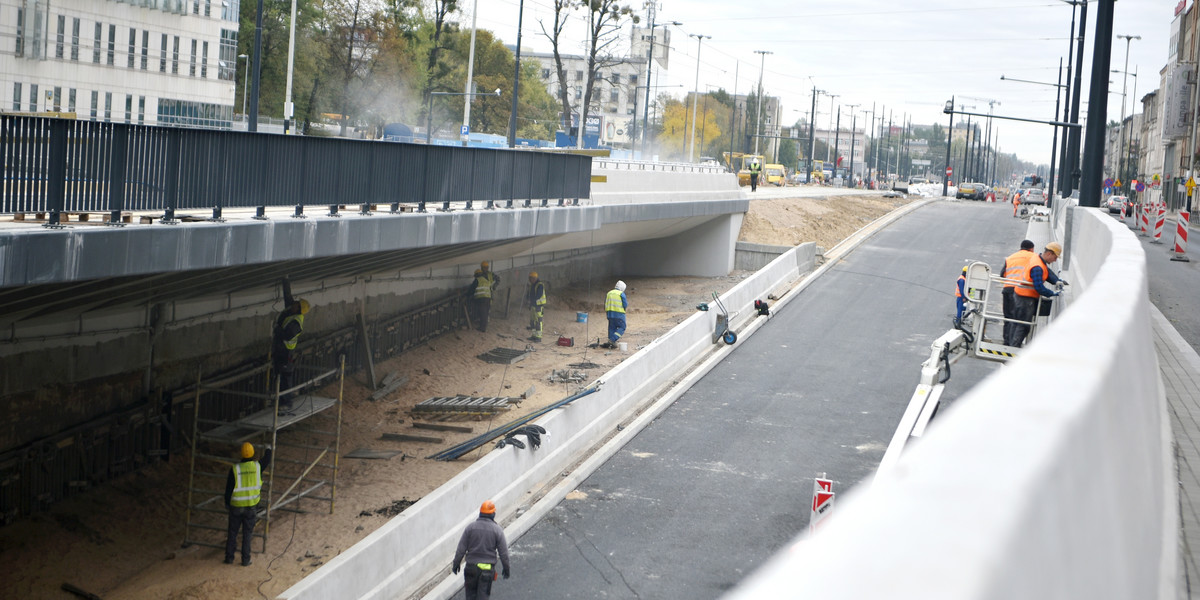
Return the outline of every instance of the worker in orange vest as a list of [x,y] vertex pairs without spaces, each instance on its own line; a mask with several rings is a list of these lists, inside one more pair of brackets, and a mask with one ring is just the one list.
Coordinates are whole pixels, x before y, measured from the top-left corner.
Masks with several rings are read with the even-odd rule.
[[1014,319],[1019,322],[1013,323],[1011,339],[1006,338],[1005,345],[1021,348],[1030,330],[1037,309],[1039,296],[1051,298],[1061,294],[1046,287],[1045,283],[1055,284],[1061,282],[1065,285],[1066,281],[1061,281],[1054,272],[1049,269],[1049,265],[1054,263],[1062,253],[1062,246],[1056,242],[1050,242],[1041,254],[1031,254],[1026,257],[1021,276],[1022,281],[1026,284],[1015,288]]

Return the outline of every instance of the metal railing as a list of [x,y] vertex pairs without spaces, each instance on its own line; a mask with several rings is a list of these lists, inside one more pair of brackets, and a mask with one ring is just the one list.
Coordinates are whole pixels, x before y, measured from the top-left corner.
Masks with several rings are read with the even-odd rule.
[[163,211],[163,221],[173,222],[175,210],[213,209],[213,219],[219,219],[223,208],[255,207],[261,217],[267,207],[293,206],[300,215],[305,206],[326,205],[334,215],[342,204],[388,204],[397,212],[400,204],[416,204],[422,212],[428,202],[449,210],[450,202],[486,202],[488,207],[546,205],[554,199],[558,205],[590,196],[591,160],[590,156],[497,149],[466,148],[138,125],[7,115],[0,115],[0,213],[48,212],[48,225],[57,226],[62,212],[109,212],[109,223],[119,224],[121,211]]

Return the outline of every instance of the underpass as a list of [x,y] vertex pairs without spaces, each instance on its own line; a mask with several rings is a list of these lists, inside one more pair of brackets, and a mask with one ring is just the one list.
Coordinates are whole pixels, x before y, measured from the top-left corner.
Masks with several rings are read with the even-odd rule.
[[[950,327],[954,308],[953,283],[966,259],[984,260],[997,268],[1025,234],[1025,224],[994,204],[935,202],[904,216],[846,255],[735,350],[511,547],[515,577],[496,585],[497,597],[531,597],[553,590],[556,598],[716,598],[734,586],[807,526],[812,478],[825,472],[841,494],[873,474],[906,406],[931,341]],[[955,366],[947,395],[950,404],[999,364],[964,360]]]

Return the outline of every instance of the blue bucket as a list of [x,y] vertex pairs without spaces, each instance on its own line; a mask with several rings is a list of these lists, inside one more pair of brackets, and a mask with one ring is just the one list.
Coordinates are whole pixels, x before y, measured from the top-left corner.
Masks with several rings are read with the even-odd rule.
[[577,312],[577,322],[582,323],[586,323],[588,319],[588,312]]

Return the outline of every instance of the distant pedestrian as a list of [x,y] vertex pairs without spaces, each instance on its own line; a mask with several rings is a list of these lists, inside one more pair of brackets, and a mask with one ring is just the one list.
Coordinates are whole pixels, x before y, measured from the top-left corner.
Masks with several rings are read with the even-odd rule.
[[262,465],[270,465],[272,447],[267,445],[261,461],[254,460],[254,446],[247,442],[242,444],[240,451],[242,461],[232,467],[227,477],[224,499],[228,512],[227,536],[224,563],[233,565],[239,532],[241,536],[241,564],[248,567],[251,563],[251,544],[256,521],[262,483]]
[[[278,315],[273,328],[272,339],[271,358],[273,375],[278,386],[278,391],[284,392],[294,386],[295,352],[299,338],[303,330],[305,317],[311,308],[307,300],[293,298],[289,280],[285,277],[282,281],[282,288],[284,299],[284,308]],[[279,400],[280,411],[290,410],[292,404],[291,395],[284,393]]]
[[466,600],[486,600],[490,598],[491,586],[496,577],[497,558],[502,566],[502,577],[507,580],[511,575],[507,542],[503,529],[495,521],[495,504],[489,500],[482,503],[478,518],[467,527],[459,540],[452,564],[452,573],[456,575],[460,572],[460,564],[465,558],[464,581]]
[[625,294],[626,284],[622,281],[618,281],[613,289],[606,294],[605,308],[608,322],[608,341],[600,346],[607,348],[615,348],[618,341],[626,329],[626,313],[628,306],[628,301]]
[[751,162],[749,169],[750,173],[750,184],[752,193],[756,190],[761,169],[761,165],[757,159],[756,159]]
[[529,283],[530,285],[527,298],[530,308],[530,328],[532,333],[529,339],[538,342],[542,341],[543,333],[544,307],[547,302],[544,283],[540,280],[537,272],[534,271],[529,274]]
[[1018,191],[1014,196],[1012,201],[1013,207],[1013,216],[1015,219],[1018,215],[1018,210],[1021,203],[1020,200],[1021,195]]
[[491,300],[500,281],[499,277],[490,271],[490,265],[489,261],[482,261],[480,267],[475,271],[473,280],[468,289],[471,305],[473,309],[474,326],[481,332],[486,332],[490,313]]
[[1044,285],[1048,282],[1052,284],[1061,282],[1056,274],[1049,269],[1049,265],[1057,261],[1062,252],[1062,246],[1056,242],[1050,242],[1041,255],[1032,253],[1026,258],[1027,264],[1022,277],[1026,284],[1015,288],[1016,293],[1013,318],[1017,321],[1013,326],[1011,339],[1006,339],[1006,346],[1021,347],[1030,330],[1037,311],[1040,296],[1049,298],[1059,296],[1059,292],[1051,290]]

